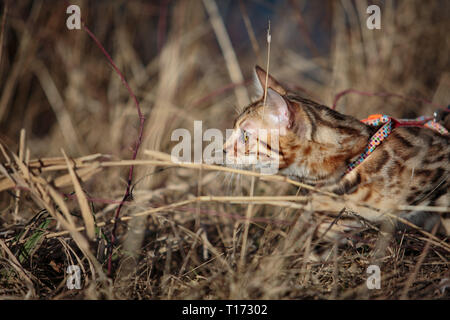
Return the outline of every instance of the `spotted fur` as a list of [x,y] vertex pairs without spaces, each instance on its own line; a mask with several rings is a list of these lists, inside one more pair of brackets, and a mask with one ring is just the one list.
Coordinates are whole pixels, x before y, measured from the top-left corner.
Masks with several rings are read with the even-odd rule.
[[[275,150],[273,158],[278,160],[280,173],[345,196],[350,207],[355,203],[364,203],[371,207],[379,209],[378,213],[360,206],[355,210],[368,220],[379,221],[383,219],[383,213],[401,205],[450,206],[449,178],[450,162],[450,138],[439,134],[427,128],[415,127],[397,127],[370,156],[349,173],[345,173],[347,165],[362,153],[370,138],[378,129],[365,124],[351,116],[342,114],[287,90],[282,85],[260,68],[256,67],[256,77],[261,95],[256,101],[245,108],[234,122],[234,134],[225,142],[224,151],[229,159],[251,154],[269,159],[271,151]],[[438,233],[450,235],[449,213],[439,214],[419,211],[398,213],[403,217],[430,232],[438,222]],[[279,146],[270,145],[269,140],[257,138],[252,141],[246,137],[247,129],[280,129]],[[267,91],[265,96],[266,78],[268,78]]]

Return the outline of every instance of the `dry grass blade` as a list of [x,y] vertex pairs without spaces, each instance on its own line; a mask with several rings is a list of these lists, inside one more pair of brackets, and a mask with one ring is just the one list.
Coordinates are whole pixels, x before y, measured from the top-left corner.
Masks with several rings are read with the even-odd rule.
[[[92,178],[95,174],[99,173],[102,169],[95,165],[91,165],[85,168],[75,169],[76,175],[80,180],[84,182]],[[7,171],[3,165],[0,165],[0,171],[5,177],[0,180],[0,192],[18,187],[13,178]],[[53,183],[55,187],[59,188],[66,187],[72,184],[72,179],[70,173],[64,174],[53,179]]]
[[[192,199],[188,200],[182,201],[175,203],[169,205],[151,209],[136,213],[130,216],[119,217],[118,220],[121,221],[128,221],[136,217],[148,216],[159,212],[168,210],[198,201],[197,199]],[[69,233],[66,231],[58,232],[46,235],[46,238],[51,238],[61,236]],[[113,224],[116,220],[112,219],[106,222],[101,222],[97,223],[97,227],[102,227],[108,224]],[[76,229],[77,232],[85,230],[85,227],[80,227]]]
[[[102,170],[102,169],[95,165],[84,168],[82,168],[74,170],[76,175],[79,179],[79,180],[83,182],[87,181]],[[72,179],[70,173],[68,174],[62,175],[55,178],[53,182],[55,186],[55,187],[59,188],[66,187],[72,184]]]
[[175,162],[172,161],[172,158],[169,154],[158,151],[152,150],[145,150],[144,153],[148,155],[164,161],[167,165],[171,164],[175,166],[200,169],[201,168],[205,170],[214,170],[227,172],[240,174],[242,175],[259,177],[261,180],[276,181],[284,182],[300,187],[313,191],[324,194],[337,199],[342,199],[343,197],[337,195],[329,192],[318,189],[306,184],[290,179],[285,176],[275,175],[266,175],[256,172],[225,167],[216,165],[212,165],[200,163],[184,162],[179,161]]
[[88,202],[85,194],[82,189],[79,181],[73,169],[73,164],[72,164],[64,151],[65,150],[61,150],[66,160],[68,170],[71,176],[73,185],[75,190],[85,226],[87,234],[90,239],[95,239],[95,223],[92,212]]
[[49,101],[58,120],[62,134],[66,140],[68,146],[74,147],[75,150],[81,154],[87,153],[85,149],[79,141],[77,132],[72,122],[70,114],[68,112],[63,99],[56,86],[48,70],[41,61],[35,60],[33,64],[34,71]]
[[258,60],[259,60],[260,52],[260,48],[253,29],[251,23],[250,19],[249,17],[244,3],[243,0],[239,0],[239,4],[241,13],[245,24],[246,29],[250,39],[254,53],[257,59]]
[[[418,261],[413,271],[408,278],[402,291],[402,293],[400,299],[404,300],[408,298],[408,291],[413,283],[415,278],[416,278],[417,274],[421,267],[424,261],[424,260],[428,253],[430,248],[431,243],[427,242],[422,252],[419,257]],[[432,234],[434,234],[437,230],[438,225],[437,223],[433,229]]]
[[[107,167],[137,165],[171,166],[209,170],[213,170],[240,174],[252,177],[257,177],[262,180],[269,181],[275,181],[284,182],[328,196],[338,201],[346,202],[344,197],[318,189],[283,176],[268,176],[255,172],[224,167],[214,165],[194,163],[184,163],[172,162],[170,155],[158,151],[150,150],[145,150],[144,153],[163,160],[127,160],[104,162],[98,162],[87,164],[82,163],[77,167],[86,169],[91,168],[96,168],[94,171],[86,170],[87,173],[98,172],[98,168]],[[450,248],[450,246],[441,241],[434,236],[392,213],[386,212],[385,214],[390,217],[414,228],[421,232],[434,241],[441,244],[446,248]],[[448,212],[450,208],[446,207],[422,206],[399,206],[396,210],[401,211],[405,210],[416,211],[422,211],[424,210],[438,212]],[[292,197],[288,196],[278,198],[268,197],[264,197],[260,199],[248,200],[243,199],[239,200],[236,198],[232,201],[243,201],[247,202],[252,201],[263,201],[267,203],[271,201],[277,201],[305,200],[300,197]],[[56,165],[47,167],[42,171],[63,170],[68,166]],[[7,178],[2,181],[7,186],[12,187],[13,183]],[[372,210],[376,210],[374,207]]]
[[[244,78],[240,69],[238,61],[229,37],[222,19],[220,16],[215,0],[203,0],[204,5],[208,13],[210,20],[223,54],[230,78],[234,84],[239,84],[244,82]],[[236,87],[235,92],[237,103],[241,106],[248,105],[249,101],[248,95],[245,88],[240,87]]]
[[2,17],[0,32],[0,65],[1,65],[3,49],[3,43],[5,28],[6,22],[6,18],[8,11],[8,3],[6,0],[4,3],[4,7]]
[[30,277],[32,277],[32,275],[23,268],[15,256],[10,250],[4,242],[4,241],[0,239],[0,245],[6,253],[8,256],[12,263],[11,264],[13,267],[17,272],[22,279],[26,282],[27,286],[31,292],[31,296],[35,296],[35,291],[34,287],[33,282]]
[[71,227],[75,230],[76,226],[73,220],[69,210],[63,199],[59,193],[54,189],[49,186],[49,192],[55,202],[58,206],[59,208],[62,212],[65,218]]
[[[236,117],[235,111],[241,114],[254,94],[250,77],[256,64],[263,66],[291,91],[333,108],[339,102],[338,111],[361,120],[371,114],[382,113],[399,119],[433,115],[434,110],[449,104],[449,1],[377,1],[381,11],[381,30],[371,30],[366,27],[368,1],[336,0],[311,1],[294,0],[281,3],[273,1],[121,1],[119,6],[103,1],[78,1],[82,15],[81,31],[66,29],[68,3],[24,0],[14,2],[0,2],[0,299],[260,299],[399,299],[405,296],[410,299],[450,299],[448,287],[450,243],[398,217],[413,211],[432,212],[446,220],[450,207],[440,201],[393,207],[388,212],[349,201],[348,196],[331,193],[329,186],[314,187],[283,175],[264,175],[257,171],[207,164],[205,146],[219,150]],[[80,266],[82,290],[69,290],[66,285],[68,265]],[[381,290],[367,289],[368,266],[379,265],[381,272]],[[180,162],[170,155],[174,145],[190,141],[192,150],[182,149],[183,156],[194,156],[193,162]],[[362,218],[368,214],[382,218],[391,229]],[[209,128],[222,132],[222,139],[208,140]],[[392,204],[380,194],[379,207]],[[184,132],[178,142],[173,139],[180,128]],[[398,224],[408,226],[402,231],[392,228]],[[97,238],[90,242],[93,227]],[[69,156],[60,156],[62,147]],[[394,195],[396,179],[391,180]]]
[[[236,204],[249,203],[268,204],[268,205],[285,207],[296,208],[304,208],[304,205],[296,206],[295,203],[289,202],[284,200],[305,200],[301,197],[291,196],[272,197],[268,196],[255,197],[235,196],[222,197],[208,196],[202,196],[191,199],[181,201],[164,206],[150,209],[135,213],[131,215],[121,217],[117,220],[125,222],[137,217],[147,216],[179,207],[198,202],[227,202]],[[68,234],[68,231],[60,231],[62,232],[51,233],[46,235],[46,238],[51,238]],[[103,227],[116,221],[112,219],[107,221],[96,223],[97,227]],[[78,227],[75,231],[84,231],[86,227]],[[247,220],[247,217],[242,217],[242,220]]]
[[[249,227],[253,212],[253,204],[254,203],[250,202],[247,208],[246,214],[246,218],[243,237],[241,250],[240,265],[240,266],[241,271],[243,267],[245,262],[246,251],[248,238]],[[250,193],[250,197],[251,199],[254,195],[255,183],[255,178],[254,175],[251,179]]]
[[[91,267],[91,273],[94,278],[98,273],[103,280],[105,277],[102,271],[101,267],[96,259],[90,251],[88,242],[75,228],[74,224],[65,219],[54,207],[54,205],[51,200],[50,193],[56,194],[56,192],[50,192],[51,188],[47,182],[42,177],[34,175],[25,164],[20,161],[17,155],[11,152],[11,155],[22,174],[26,181],[22,182],[22,184],[28,183],[28,190],[36,203],[41,207],[45,208],[62,226],[71,235],[75,242],[83,253],[86,256]],[[69,173],[72,168],[72,173],[76,179],[75,173],[74,172],[67,157],[64,152],[68,166]],[[93,219],[91,214],[92,223],[92,227],[85,223],[86,227],[94,228]],[[69,214],[67,209],[65,215]],[[19,177],[20,180],[24,180],[23,178]],[[18,174],[14,168],[15,174]],[[55,200],[60,202],[62,200]],[[89,206],[88,209],[90,213]],[[94,230],[93,233],[95,235]]]
[[[0,120],[4,120],[4,117],[7,111],[8,104],[13,96],[15,88],[23,68],[27,66],[27,60],[35,51],[36,46],[34,45],[33,40],[27,30],[23,30],[20,40],[20,45],[18,53],[16,55],[12,70],[8,74],[8,76],[5,82],[0,99]],[[35,3],[33,6],[33,12],[31,20],[36,17],[41,8],[42,3]],[[7,20],[1,19],[5,22]]]
[[[19,162],[24,162],[25,158],[26,148],[26,133],[25,129],[22,128],[20,132],[19,156]],[[21,190],[17,188],[16,193],[16,197],[14,213],[14,219],[15,221],[19,221],[19,203],[21,194]]]

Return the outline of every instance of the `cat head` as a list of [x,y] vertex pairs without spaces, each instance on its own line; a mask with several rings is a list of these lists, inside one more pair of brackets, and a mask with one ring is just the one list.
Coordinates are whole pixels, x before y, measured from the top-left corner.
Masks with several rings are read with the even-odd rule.
[[258,96],[257,100],[244,109],[235,121],[232,134],[228,136],[223,148],[227,164],[236,165],[241,168],[246,168],[253,165],[257,168],[269,165],[275,166],[280,168],[288,165],[283,152],[280,147],[280,142],[284,144],[290,139],[290,132],[293,126],[295,119],[295,113],[291,104],[286,98],[287,90],[274,78],[257,65],[255,71],[255,82],[256,92]]
[[297,94],[290,92],[273,77],[257,66],[255,70],[255,83],[258,96],[257,100],[245,108],[235,121],[232,133],[228,135],[223,148],[227,165],[239,164],[237,167],[247,169],[253,165],[257,168],[268,164],[281,170],[289,167],[289,172],[295,169],[297,176],[308,177],[316,179],[345,171],[346,164],[351,158],[360,154],[366,146],[369,138],[372,133],[371,128],[353,117],[341,114],[327,107],[305,98]]

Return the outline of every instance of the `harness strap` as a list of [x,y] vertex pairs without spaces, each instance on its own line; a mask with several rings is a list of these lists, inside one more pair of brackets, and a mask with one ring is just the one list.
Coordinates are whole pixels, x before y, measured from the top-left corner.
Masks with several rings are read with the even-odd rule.
[[357,159],[350,163],[347,167],[346,173],[350,172],[366,159],[376,148],[379,145],[387,138],[394,128],[401,127],[425,127],[433,130],[443,135],[448,135],[449,133],[447,129],[433,118],[431,117],[426,117],[422,116],[415,119],[402,119],[398,120],[386,115],[379,114],[369,115],[368,118],[361,121],[371,126],[377,127],[383,124],[383,126],[370,138],[369,142],[364,151]]

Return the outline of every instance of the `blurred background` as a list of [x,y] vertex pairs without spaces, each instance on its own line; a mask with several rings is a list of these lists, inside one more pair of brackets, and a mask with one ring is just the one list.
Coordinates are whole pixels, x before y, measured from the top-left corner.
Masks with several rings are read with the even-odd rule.
[[[103,45],[123,74],[138,98],[146,119],[145,144],[166,151],[173,128],[182,127],[192,129],[192,120],[203,120],[207,126],[221,128],[230,127],[235,116],[234,107],[242,107],[253,95],[250,84],[255,63],[266,68],[267,58],[266,37],[269,19],[271,24],[270,72],[286,85],[330,106],[336,94],[350,88],[371,93],[384,91],[431,101],[443,75],[450,70],[450,10],[448,1],[340,1],[262,0],[240,1],[236,0],[206,1],[117,1],[71,1],[80,6],[82,19]],[[100,50],[84,30],[68,30],[66,24],[68,2],[62,1],[4,1],[2,5],[2,46],[0,66],[0,136],[12,146],[17,144],[21,127],[26,129],[32,156],[59,155],[62,146],[74,156],[97,152],[111,153],[121,156],[126,155],[137,134],[138,120],[134,104],[126,89]],[[397,117],[427,114],[433,111],[433,106],[397,98],[370,97],[349,94],[339,100],[337,110],[361,118],[371,113],[385,112]],[[381,29],[369,30],[366,26],[368,4],[377,4],[381,9]],[[210,22],[218,20],[219,29],[215,29]],[[435,101],[441,105],[449,102]]]
[[[61,156],[61,147],[73,158],[97,153],[108,154],[114,159],[129,159],[138,134],[139,119],[133,99],[101,50],[84,29],[71,31],[66,27],[67,7],[71,4],[78,4],[85,25],[98,39],[122,73],[138,99],[146,120],[141,148],[170,152],[174,143],[170,141],[171,132],[178,127],[193,130],[193,120],[203,120],[203,128],[231,128],[237,111],[253,98],[252,81],[254,66],[258,64],[267,68],[267,33],[270,20],[271,45],[270,50],[270,73],[288,87],[318,102],[331,106],[337,94],[347,89],[362,91],[367,95],[350,93],[338,99],[337,110],[361,119],[373,113],[385,113],[397,117],[413,117],[432,114],[436,107],[450,104],[450,2],[446,0],[365,1],[339,0],[308,1],[304,0],[208,0],[200,1],[178,0],[144,1],[137,0],[91,1],[4,1],[0,4],[1,29],[0,34],[0,140],[14,152],[18,152],[20,131],[24,127],[31,159]],[[230,189],[223,188],[223,181],[217,181],[215,173],[202,178],[203,190],[199,191],[197,171],[178,169],[154,173],[154,169],[139,167],[135,172],[135,196],[145,196],[151,190],[155,191],[146,201],[156,196],[160,204],[189,195],[228,193]],[[127,167],[106,170],[82,185],[92,197],[120,199],[126,186]],[[381,10],[381,30],[366,28],[367,6],[377,4]],[[3,192],[0,196],[0,216],[5,224],[11,221],[10,214],[14,201],[10,194]],[[260,183],[258,194],[286,194],[286,189]],[[24,202],[20,215],[31,218],[40,208],[31,202]],[[111,217],[113,210],[110,205],[96,204],[102,215]],[[129,207],[124,211],[148,208],[149,202],[140,202],[134,207]],[[241,208],[225,211],[245,214],[246,206]],[[261,209],[255,209],[260,215],[272,214]],[[233,236],[231,229],[223,233]],[[248,180],[242,184],[248,189]]]

